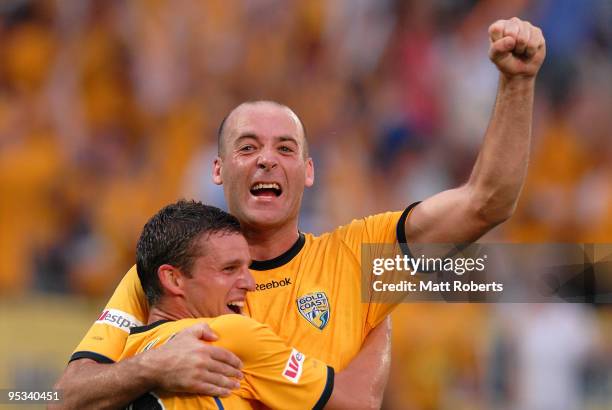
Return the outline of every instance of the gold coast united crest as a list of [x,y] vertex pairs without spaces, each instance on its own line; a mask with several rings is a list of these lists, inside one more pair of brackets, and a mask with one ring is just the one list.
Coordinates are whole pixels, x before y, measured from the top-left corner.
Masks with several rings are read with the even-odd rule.
[[329,323],[330,313],[330,309],[327,295],[321,291],[317,291],[302,295],[296,300],[299,313],[314,326],[320,330],[321,330]]

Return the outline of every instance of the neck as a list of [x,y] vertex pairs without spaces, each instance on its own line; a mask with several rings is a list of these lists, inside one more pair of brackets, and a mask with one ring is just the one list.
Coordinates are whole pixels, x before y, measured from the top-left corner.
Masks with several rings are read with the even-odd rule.
[[243,232],[248,244],[251,255],[254,260],[262,261],[272,259],[279,256],[291,248],[298,238],[299,235],[296,223],[287,224],[280,228],[275,227],[267,229],[256,228],[245,226],[243,228]]
[[162,300],[150,309],[147,324],[150,324],[160,320],[172,320],[172,321],[189,318],[195,318],[196,316],[192,315],[187,309],[176,304],[168,303],[168,301]]

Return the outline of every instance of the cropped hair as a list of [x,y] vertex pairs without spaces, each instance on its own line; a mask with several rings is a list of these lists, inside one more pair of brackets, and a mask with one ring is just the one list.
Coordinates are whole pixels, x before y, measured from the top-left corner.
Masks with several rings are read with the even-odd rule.
[[180,200],[163,208],[147,221],[138,240],[136,250],[137,272],[150,307],[156,304],[162,295],[162,290],[158,275],[158,270],[161,265],[166,264],[174,266],[189,276],[195,260],[200,255],[197,250],[198,241],[205,235],[209,235],[217,233],[241,233],[240,223],[235,217],[218,208],[195,201]]

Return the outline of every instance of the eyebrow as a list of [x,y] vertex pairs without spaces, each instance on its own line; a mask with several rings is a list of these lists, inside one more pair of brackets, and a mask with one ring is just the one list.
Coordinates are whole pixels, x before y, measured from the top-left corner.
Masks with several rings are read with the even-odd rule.
[[253,133],[245,133],[241,135],[234,141],[234,144],[237,144],[241,141],[247,139],[258,139],[256,135]]
[[297,139],[293,137],[289,136],[281,136],[275,138],[280,142],[292,142],[299,146]]
[[[227,266],[240,265],[242,264],[244,260],[242,259],[233,259],[231,260],[222,262],[222,266]],[[247,261],[247,266],[250,265],[250,261],[251,260]]]
[[[234,142],[235,145],[246,139],[254,139],[258,141],[259,141],[259,138],[255,133],[247,132],[239,136]],[[273,138],[278,142],[292,142],[297,145],[299,146],[297,139],[291,136],[279,136]]]

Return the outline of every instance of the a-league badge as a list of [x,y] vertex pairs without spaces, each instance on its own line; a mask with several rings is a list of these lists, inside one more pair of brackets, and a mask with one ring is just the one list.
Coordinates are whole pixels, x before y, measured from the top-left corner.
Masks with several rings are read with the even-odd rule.
[[329,323],[330,309],[328,299],[325,293],[321,291],[317,291],[303,295],[296,300],[299,313],[314,326],[320,330],[321,330]]

